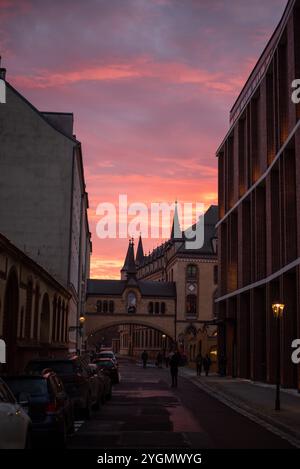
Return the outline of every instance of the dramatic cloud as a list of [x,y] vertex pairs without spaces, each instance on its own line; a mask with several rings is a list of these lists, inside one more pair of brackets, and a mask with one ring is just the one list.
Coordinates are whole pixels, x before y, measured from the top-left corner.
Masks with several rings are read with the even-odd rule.
[[[215,151],[228,128],[229,110],[282,14],[286,0],[137,0],[0,0],[0,51],[9,81],[41,110],[74,111],[77,138],[83,143],[86,178],[90,201],[89,212],[93,243],[92,275],[101,277],[118,276],[127,246],[127,240],[98,240],[95,229],[98,220],[96,209],[100,202],[118,202],[119,193],[128,194],[129,202],[165,201],[170,203],[177,198],[181,201],[202,202],[207,206],[217,202],[217,165]],[[159,240],[145,240],[146,250],[155,247]]]

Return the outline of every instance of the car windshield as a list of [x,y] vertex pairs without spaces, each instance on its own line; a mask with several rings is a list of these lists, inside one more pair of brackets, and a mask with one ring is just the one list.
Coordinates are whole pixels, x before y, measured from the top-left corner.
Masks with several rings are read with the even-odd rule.
[[114,354],[111,352],[101,352],[100,355],[101,358],[114,358]]
[[114,367],[114,364],[110,361],[98,361],[97,363],[98,367],[105,367],[110,368]]
[[30,362],[29,367],[30,371],[35,372],[40,372],[47,368],[49,368],[55,372],[60,375],[73,374],[71,373],[74,373],[73,361],[69,361],[65,360],[67,361],[58,361]]
[[38,379],[21,379],[15,378],[17,379],[7,379],[7,384],[13,393],[17,398],[21,394],[25,394],[32,397],[44,395],[48,393],[47,386],[47,382],[44,378]]

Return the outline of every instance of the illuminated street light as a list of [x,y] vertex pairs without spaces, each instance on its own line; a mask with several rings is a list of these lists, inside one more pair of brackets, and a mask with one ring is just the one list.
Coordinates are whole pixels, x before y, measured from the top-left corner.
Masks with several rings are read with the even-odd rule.
[[276,381],[276,391],[275,410],[279,412],[281,407],[280,400],[280,395],[281,373],[281,346],[280,321],[283,316],[285,305],[279,302],[274,302],[272,305],[273,314],[276,321],[277,337],[277,358]]
[[86,320],[86,319],[82,314],[79,319],[79,322],[81,326],[83,326]]

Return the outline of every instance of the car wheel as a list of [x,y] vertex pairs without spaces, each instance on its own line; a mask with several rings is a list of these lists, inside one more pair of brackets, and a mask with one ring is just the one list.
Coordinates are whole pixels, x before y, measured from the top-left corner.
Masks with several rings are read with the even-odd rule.
[[101,405],[101,397],[100,392],[97,399],[97,400],[93,407],[95,411],[96,410],[99,410]]
[[92,409],[91,399],[91,396],[89,395],[87,399],[86,408],[84,410],[84,416],[88,421],[91,417]]
[[112,387],[111,385],[108,393],[106,396],[106,399],[109,400],[111,400],[112,396]]
[[74,434],[75,432],[75,431],[74,416],[73,418],[72,416],[72,421],[70,423],[68,431],[68,434]]
[[58,433],[57,437],[57,441],[55,446],[62,449],[66,447],[67,438],[66,423],[64,419],[63,423],[63,427],[59,433]]
[[26,437],[25,445],[25,449],[32,449],[32,436],[31,431],[32,430],[28,429]]

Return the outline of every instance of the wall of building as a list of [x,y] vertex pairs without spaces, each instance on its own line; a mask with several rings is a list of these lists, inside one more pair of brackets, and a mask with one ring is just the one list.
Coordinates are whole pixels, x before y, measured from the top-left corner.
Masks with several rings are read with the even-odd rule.
[[72,164],[74,143],[52,127],[17,93],[7,86],[7,103],[0,107],[1,144],[0,149],[0,231],[53,275],[66,286],[68,278],[68,252],[71,205]]
[[[9,371],[5,366],[3,371],[21,372],[29,360],[36,357],[62,355],[67,354],[69,318],[69,293],[43,270],[29,259],[24,259],[24,254],[13,250],[11,244],[7,250],[6,246],[1,237],[0,244],[0,335],[7,343],[7,356]],[[13,291],[11,287],[13,282],[14,286]],[[13,299],[9,298],[12,293]]]
[[[67,115],[63,123],[63,130],[69,130],[66,136],[57,129],[61,120],[61,115],[50,114],[51,120],[57,127],[52,127],[38,111],[12,88],[7,85],[7,103],[0,107],[1,144],[0,151],[0,231],[33,259],[42,266],[63,285],[70,290],[72,297],[69,314],[71,323],[76,326],[84,305],[86,286],[86,280],[89,275],[90,237],[87,219],[87,209],[88,203],[85,188],[80,145],[72,138],[72,119]],[[75,332],[70,334],[70,349],[75,351],[77,339]]]
[[299,289],[300,207],[299,191],[300,183],[300,147],[299,106],[291,101],[291,82],[300,76],[300,39],[299,34],[300,2],[296,0],[294,9],[284,24],[277,44],[270,44],[271,55],[265,71],[259,84],[218,150],[219,166],[219,206],[221,222],[218,229],[219,249],[219,274],[220,284],[218,304],[219,317],[222,322],[220,326],[220,352],[226,356],[228,374],[273,383],[275,379],[276,350],[279,346],[275,338],[275,321],[272,315],[272,303],[276,300],[286,303],[285,315],[282,321],[281,340],[282,357],[281,366],[281,381],[284,386],[300,388],[300,369],[293,365],[290,358],[292,340],[299,336],[300,312],[298,293]]

